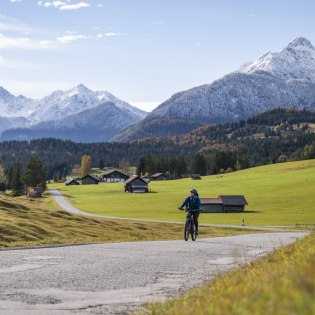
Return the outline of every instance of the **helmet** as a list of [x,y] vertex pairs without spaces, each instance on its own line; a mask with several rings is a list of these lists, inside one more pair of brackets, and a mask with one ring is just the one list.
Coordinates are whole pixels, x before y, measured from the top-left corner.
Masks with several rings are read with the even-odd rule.
[[190,190],[190,192],[192,192],[196,195],[197,194],[197,190],[193,188],[193,189]]

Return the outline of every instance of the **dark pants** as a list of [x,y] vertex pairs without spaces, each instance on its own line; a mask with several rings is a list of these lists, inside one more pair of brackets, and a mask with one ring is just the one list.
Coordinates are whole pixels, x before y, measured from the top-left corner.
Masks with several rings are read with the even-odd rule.
[[191,215],[193,216],[193,219],[196,231],[198,231],[198,219],[200,212],[201,211],[196,211],[192,212],[187,212],[186,217],[186,221],[187,223]]

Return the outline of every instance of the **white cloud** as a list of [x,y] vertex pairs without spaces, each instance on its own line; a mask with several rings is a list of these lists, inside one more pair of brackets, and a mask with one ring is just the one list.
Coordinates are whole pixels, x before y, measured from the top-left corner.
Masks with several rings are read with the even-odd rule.
[[33,40],[28,37],[16,37],[0,34],[0,49],[16,48],[17,49],[29,49],[31,50],[44,49],[52,48],[52,44],[48,45],[48,44],[46,40],[46,45],[43,45],[40,43],[44,41],[34,40]]
[[97,34],[98,39],[99,38],[108,37],[114,37],[123,35],[122,33],[108,32],[104,33],[101,33]]
[[87,2],[82,2],[71,4],[69,4],[69,1],[65,2],[61,1],[39,1],[36,3],[40,6],[42,6],[47,8],[52,7],[56,8],[60,10],[75,10],[83,8],[90,7],[90,4],[86,3]]
[[98,4],[97,7],[100,8],[105,6],[102,4]]
[[56,38],[57,41],[63,44],[65,44],[79,40],[82,40],[87,39],[87,36],[83,35],[66,35],[64,36],[63,36]]
[[22,0],[10,0],[11,3],[22,2]]

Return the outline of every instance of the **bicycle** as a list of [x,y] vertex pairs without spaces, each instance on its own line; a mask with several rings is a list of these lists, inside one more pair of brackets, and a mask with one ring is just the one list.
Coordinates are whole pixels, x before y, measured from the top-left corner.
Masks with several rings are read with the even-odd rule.
[[[189,217],[186,218],[186,220],[184,228],[184,240],[188,242],[189,236],[190,233],[192,241],[195,241],[197,237],[195,226],[193,219],[193,212],[188,210],[185,211],[189,213]],[[182,210],[180,207],[179,210]]]

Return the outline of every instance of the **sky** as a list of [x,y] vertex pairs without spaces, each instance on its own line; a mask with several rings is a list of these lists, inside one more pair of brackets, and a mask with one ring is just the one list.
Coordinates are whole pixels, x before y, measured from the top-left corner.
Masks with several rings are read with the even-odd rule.
[[290,42],[297,37],[307,37],[315,46],[315,0],[137,0],[64,0],[60,1],[16,0],[0,0],[0,85],[15,95],[22,95],[33,98],[41,98],[59,89],[67,90],[81,83],[95,91],[107,91],[119,98],[146,111],[150,111],[175,93],[200,85],[210,83],[241,67],[244,63],[255,60],[268,51],[280,51]]

